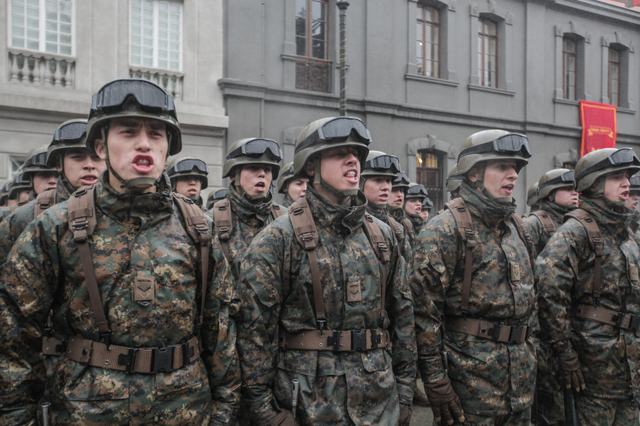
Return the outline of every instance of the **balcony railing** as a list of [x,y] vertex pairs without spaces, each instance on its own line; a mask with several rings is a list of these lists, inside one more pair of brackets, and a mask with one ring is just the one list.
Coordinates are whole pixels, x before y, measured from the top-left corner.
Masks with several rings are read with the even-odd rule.
[[67,88],[72,89],[75,85],[75,58],[51,54],[43,52],[38,52],[16,49],[11,49],[8,51],[9,77],[8,81],[28,85],[35,85]]
[[164,90],[173,95],[175,99],[182,100],[183,88],[183,83],[184,73],[170,71],[168,70],[163,70],[135,67],[136,68],[130,66],[130,78],[142,78],[153,82],[161,86]]

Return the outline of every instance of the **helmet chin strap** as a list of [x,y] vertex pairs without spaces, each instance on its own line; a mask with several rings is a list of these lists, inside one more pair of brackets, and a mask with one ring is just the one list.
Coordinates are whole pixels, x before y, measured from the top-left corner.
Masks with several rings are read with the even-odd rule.
[[241,167],[236,167],[235,176],[234,187],[235,185],[237,191],[241,194],[241,196],[249,201],[254,204],[259,204],[266,198],[271,194],[268,190],[264,193],[260,193],[253,195],[249,195],[244,189],[241,185],[240,179],[241,173]]
[[358,189],[346,190],[341,191],[337,190],[331,186],[322,178],[321,173],[321,168],[320,166],[321,160],[318,156],[318,158],[314,159],[314,165],[315,171],[313,184],[319,184],[327,190],[338,198],[342,199],[358,195]]
[[71,184],[71,183],[66,176],[64,169],[64,160],[62,157],[60,160],[60,174],[62,181],[69,193],[73,194],[78,188]]

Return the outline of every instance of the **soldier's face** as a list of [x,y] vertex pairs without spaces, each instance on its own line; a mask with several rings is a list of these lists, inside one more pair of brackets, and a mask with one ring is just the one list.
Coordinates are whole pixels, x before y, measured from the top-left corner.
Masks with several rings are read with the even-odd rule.
[[178,177],[176,183],[176,187],[175,192],[188,197],[197,197],[200,195],[202,183],[198,177],[194,176],[185,176],[183,177]]
[[[486,165],[484,175],[484,186],[491,196],[495,198],[512,197],[513,192],[518,175],[516,171],[516,162],[513,160],[489,160]],[[472,169],[469,175],[469,179],[473,182],[477,181],[477,173],[474,178],[471,172],[476,169]]]
[[290,198],[295,201],[305,196],[308,183],[308,178],[295,178],[290,181],[287,192]]
[[33,184],[34,192],[38,195],[48,190],[56,188],[57,182],[58,173],[51,171],[49,172],[38,172],[34,174],[33,179]]
[[559,205],[566,207],[573,206],[577,206],[579,198],[577,192],[571,187],[566,188],[561,188],[555,191],[554,202]]
[[243,166],[240,175],[240,185],[249,196],[252,196],[260,194],[266,194],[270,188],[272,180],[272,170],[271,166],[262,164],[248,164]]
[[392,178],[385,176],[373,176],[367,178],[365,181],[363,191],[369,202],[378,205],[386,205],[389,198],[392,182]]
[[423,210],[421,210],[420,215],[425,221],[428,220],[429,215],[429,211],[425,209]]
[[[123,180],[128,181],[138,178],[150,178],[157,180],[163,172],[169,146],[165,124],[157,120],[130,117],[125,118],[118,118],[110,120],[107,140],[109,155],[109,160],[112,168]],[[101,159],[106,160],[106,150],[102,140],[97,139],[95,143],[96,152]],[[116,177],[110,174],[109,182],[114,189],[120,192],[129,192],[128,188],[122,188]],[[144,192],[156,192],[156,186],[151,186]]]
[[403,190],[401,189],[395,189],[397,190],[392,190],[389,197],[387,202],[390,207],[395,208],[399,208],[403,206],[404,202],[404,197],[405,195]]
[[626,203],[626,207],[632,210],[637,210],[638,205],[640,200],[640,192],[638,191],[631,191]]
[[405,210],[407,213],[415,215],[420,213],[422,209],[422,199],[412,198],[405,201]]
[[[358,152],[355,148],[347,147],[340,147],[327,150],[321,152],[320,171],[322,178],[329,186],[338,191],[357,190],[359,185],[360,171],[361,166],[357,156]],[[314,189],[322,196],[335,203],[340,203],[345,201],[319,184],[314,184]],[[305,169],[307,175],[314,176],[316,172],[314,162],[308,162]]]
[[[91,153],[89,149],[78,148],[70,150],[64,152],[63,160],[63,167],[65,175],[70,184],[76,188],[83,186],[95,184],[99,176],[106,168],[106,164],[104,160],[100,158],[97,154]],[[59,171],[62,170],[58,166]]]
[[604,193],[605,197],[612,202],[626,201],[629,197],[630,193],[629,189],[630,185],[626,170],[610,173],[606,175]]
[[26,189],[28,190],[24,190],[19,193],[17,201],[19,202],[23,202],[28,200],[30,196],[31,192],[31,189]]

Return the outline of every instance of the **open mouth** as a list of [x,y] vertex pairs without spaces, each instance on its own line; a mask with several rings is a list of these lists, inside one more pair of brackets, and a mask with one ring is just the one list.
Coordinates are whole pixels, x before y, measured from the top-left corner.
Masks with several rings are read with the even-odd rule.
[[356,170],[348,170],[344,175],[344,176],[349,182],[354,183],[358,183],[358,175]]
[[80,178],[81,182],[86,185],[90,185],[96,183],[98,177],[92,174],[87,174],[89,175],[85,175]]
[[620,195],[621,200],[627,200],[629,196],[630,192],[628,191],[623,191]]
[[264,192],[267,188],[266,189],[266,184],[263,182],[257,182],[255,186],[256,190],[258,190],[260,192]]
[[506,185],[502,187],[502,190],[508,194],[512,194],[514,187],[514,185]]
[[144,155],[139,155],[134,158],[133,162],[133,166],[135,170],[141,173],[150,173],[153,168],[154,161],[152,157]]

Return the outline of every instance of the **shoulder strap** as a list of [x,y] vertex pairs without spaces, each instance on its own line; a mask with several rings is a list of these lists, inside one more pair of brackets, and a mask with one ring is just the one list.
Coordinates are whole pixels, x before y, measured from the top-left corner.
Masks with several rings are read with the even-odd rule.
[[69,228],[78,247],[82,266],[96,324],[102,337],[109,346],[111,333],[102,303],[89,247],[88,240],[95,230],[97,223],[95,215],[95,205],[94,198],[95,186],[83,187],[76,191],[68,200],[68,216]]
[[533,272],[535,265],[535,248],[532,237],[528,231],[524,222],[520,216],[515,213],[511,214],[511,218],[516,226],[519,235],[521,239],[525,245],[530,259],[530,264]]
[[555,225],[553,221],[547,212],[543,210],[538,210],[530,214],[535,216],[539,219],[542,224],[545,235],[549,238],[554,234],[556,229]]
[[284,214],[284,209],[278,204],[274,202],[272,202],[271,209],[271,213],[272,215],[274,220],[278,218]]
[[475,232],[471,216],[462,198],[456,198],[445,204],[446,208],[450,210],[453,216],[461,238],[465,245],[465,257],[464,276],[462,292],[461,306],[461,310],[465,315],[468,313],[470,292],[473,254],[473,250],[477,244]]
[[365,234],[376,255],[382,264],[381,302],[381,322],[386,316],[386,297],[387,277],[386,264],[390,262],[390,251],[385,239],[379,226],[375,223],[373,218],[370,214],[365,212],[364,221],[363,220]]
[[56,188],[45,191],[37,196],[36,201],[34,208],[34,219],[40,215],[43,212],[54,204],[55,204],[56,194]]
[[201,256],[201,306],[199,320],[199,325],[202,326],[204,316],[206,293],[206,288],[208,269],[211,236],[204,212],[194,201],[182,195],[172,192],[173,199],[175,200],[186,225],[186,230],[188,234],[196,244],[200,246]]
[[602,285],[601,276],[601,263],[603,254],[604,242],[596,222],[587,211],[580,209],[576,209],[564,215],[565,220],[568,218],[573,218],[579,221],[587,231],[589,244],[595,253],[594,276],[594,285],[592,291],[593,302],[596,307],[599,303]]
[[402,224],[410,238],[411,242],[415,239],[415,235],[412,223],[411,222],[408,218],[404,217],[401,221]]
[[404,237],[403,227],[392,217],[391,216],[387,216],[389,220],[389,225],[396,236],[399,242],[403,241]]
[[228,261],[230,260],[229,245],[228,241],[229,241],[232,229],[232,217],[229,199],[225,198],[213,204],[213,214],[215,230],[221,243],[224,254]]

